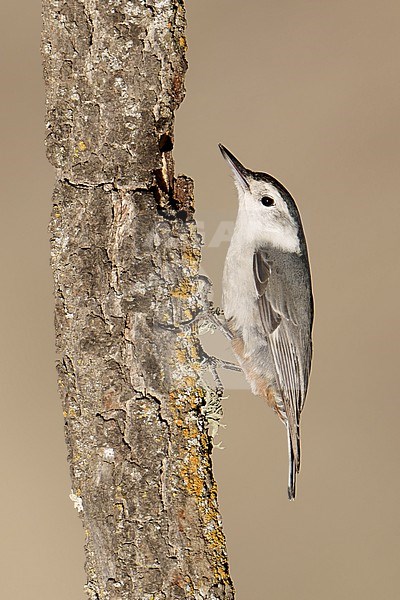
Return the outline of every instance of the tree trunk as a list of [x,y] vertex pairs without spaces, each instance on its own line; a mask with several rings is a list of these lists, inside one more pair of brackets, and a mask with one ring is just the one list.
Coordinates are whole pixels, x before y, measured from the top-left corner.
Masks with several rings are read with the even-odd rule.
[[200,381],[201,348],[195,331],[170,326],[191,318],[204,304],[198,277],[200,242],[193,216],[193,184],[186,176],[175,178],[172,154],[174,113],[184,96],[185,54],[185,10],[182,0],[43,0],[43,52],[47,108],[47,154],[57,171],[51,226],[51,259],[55,282],[56,341],[58,354],[59,388],[62,397],[74,499],[85,526],[87,589],[90,599],[229,599],[234,598],[211,465],[211,445],[202,411],[206,392]]

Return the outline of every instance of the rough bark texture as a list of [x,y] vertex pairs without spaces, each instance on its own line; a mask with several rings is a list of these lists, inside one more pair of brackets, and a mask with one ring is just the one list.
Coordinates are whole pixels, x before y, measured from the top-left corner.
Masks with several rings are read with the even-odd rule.
[[188,319],[201,308],[202,299],[197,276],[200,257],[200,241],[193,218],[193,185],[187,177],[175,178],[172,155],[174,112],[184,96],[185,52],[185,10],[181,0],[43,0],[43,52],[47,107],[47,154],[57,171],[51,226],[51,255],[55,281],[57,350],[59,354],[59,386],[63,403],[73,489],[86,534],[87,589],[90,599],[232,599],[233,594],[210,459],[211,446],[201,409],[205,393],[200,383],[200,346],[194,332],[161,326]]

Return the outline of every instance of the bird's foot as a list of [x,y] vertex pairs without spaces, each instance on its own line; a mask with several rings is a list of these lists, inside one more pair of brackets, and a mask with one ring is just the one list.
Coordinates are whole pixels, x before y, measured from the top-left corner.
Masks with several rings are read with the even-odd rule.
[[202,367],[209,370],[215,382],[216,386],[216,394],[222,397],[224,392],[224,388],[220,377],[217,370],[219,368],[224,368],[229,370],[238,371],[242,370],[239,366],[231,362],[215,357],[208,355],[202,348],[202,359],[201,363]]

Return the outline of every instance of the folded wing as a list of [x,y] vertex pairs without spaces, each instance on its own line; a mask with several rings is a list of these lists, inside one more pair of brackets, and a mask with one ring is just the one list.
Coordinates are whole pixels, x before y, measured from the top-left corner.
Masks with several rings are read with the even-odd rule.
[[312,300],[310,296],[308,265],[303,258],[292,254],[282,257],[282,253],[275,255],[273,251],[261,249],[254,253],[253,264],[254,280],[257,292],[259,312],[263,330],[271,352],[275,368],[277,385],[283,402],[289,427],[297,472],[300,464],[299,425],[300,414],[304,405],[309,378],[311,359],[311,342]]

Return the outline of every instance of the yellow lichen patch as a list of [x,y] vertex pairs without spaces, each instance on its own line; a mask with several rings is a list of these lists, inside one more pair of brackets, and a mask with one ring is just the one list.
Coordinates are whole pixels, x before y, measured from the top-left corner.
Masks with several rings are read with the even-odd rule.
[[78,150],[82,152],[86,150],[87,148],[87,147],[84,141],[79,141],[78,144]]
[[195,285],[189,278],[184,278],[176,287],[172,289],[171,294],[174,297],[185,299],[193,295],[195,291]]
[[223,548],[225,544],[224,536],[220,527],[216,522],[215,526],[211,527],[207,532],[206,530],[205,536],[208,542],[209,546],[214,550],[219,550]]
[[193,315],[192,311],[188,308],[185,308],[183,311],[183,316],[185,320],[189,320],[192,319]]
[[202,434],[200,438],[201,447],[205,450],[207,450],[209,447],[209,439],[208,435],[204,434]]
[[202,388],[195,386],[196,381],[194,377],[188,377],[182,379],[179,388],[170,392],[170,401],[169,406],[175,424],[183,436],[178,445],[178,450],[180,454],[180,467],[179,472],[181,480],[188,493],[194,500],[197,507],[199,522],[202,529],[206,545],[206,550],[213,558],[215,580],[230,583],[230,579],[226,559],[226,547],[224,535],[219,522],[219,515],[217,499],[217,488],[215,482],[209,489],[208,482],[208,475],[210,471],[210,460],[208,455],[209,441],[208,436],[199,429],[198,421],[187,415],[187,403],[193,408],[199,407],[199,399],[205,395]]
[[183,430],[182,432],[185,438],[188,439],[196,439],[199,435],[199,431],[197,425],[193,424],[194,423],[189,423]]
[[176,355],[178,362],[182,364],[186,363],[186,351],[178,348],[177,350],[176,348]]
[[[185,456],[181,472],[182,479],[190,495],[195,498],[198,509],[200,519],[203,525],[203,533],[209,550],[216,556],[214,574],[216,580],[229,581],[229,574],[225,566],[225,539],[219,521],[219,516],[216,492],[216,486],[214,483],[211,489],[207,491],[203,473],[209,470],[208,458],[201,459],[204,454],[199,454],[199,449],[191,447],[189,457]],[[189,427],[190,434],[193,435],[193,429]]]
[[200,463],[197,455],[190,454],[186,464],[182,465],[181,474],[182,478],[190,494],[196,498],[196,502],[199,508],[202,504],[205,483],[200,470],[199,472]]
[[202,388],[198,387],[194,387],[195,382],[194,378],[188,376],[179,381],[180,387],[173,392],[170,393],[171,407],[172,412],[177,411],[176,402],[179,399],[184,400],[189,403],[192,409],[198,408],[200,403],[199,401],[204,397],[204,393]]
[[185,391],[181,390],[175,390],[170,392],[169,396],[170,400],[169,406],[174,422],[177,426],[181,428],[185,426],[185,422],[182,418],[181,410],[178,405],[178,401],[185,398]]
[[228,572],[224,564],[224,566],[218,566],[215,570],[215,575],[217,579],[221,580],[226,583],[230,582],[230,578]]
[[191,448],[190,454],[187,458],[187,463],[183,465],[180,473],[183,481],[190,494],[195,496],[197,499],[202,498],[204,490],[204,480],[199,473],[200,461],[199,457],[196,453],[194,448]]
[[198,348],[196,345],[192,345],[190,349],[190,354],[192,359],[195,360],[200,360],[199,351],[198,353]]
[[179,44],[185,51],[187,50],[187,46],[186,39],[184,36],[181,36],[179,39]]
[[186,376],[181,380],[183,385],[183,386],[187,386],[187,388],[194,388],[190,390],[189,391],[189,396],[194,393],[196,393],[196,389],[199,390],[202,388],[196,388],[194,387],[196,382],[195,378],[190,376]]
[[198,265],[199,262],[201,257],[201,253],[199,249],[189,249],[183,251],[182,256],[183,261],[197,271]]

